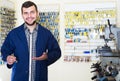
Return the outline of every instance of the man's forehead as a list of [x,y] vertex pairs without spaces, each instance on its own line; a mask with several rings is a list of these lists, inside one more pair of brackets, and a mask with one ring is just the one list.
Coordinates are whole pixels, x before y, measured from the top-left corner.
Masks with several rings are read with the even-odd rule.
[[35,8],[34,4],[33,6],[27,7],[23,7],[23,9],[35,9]]

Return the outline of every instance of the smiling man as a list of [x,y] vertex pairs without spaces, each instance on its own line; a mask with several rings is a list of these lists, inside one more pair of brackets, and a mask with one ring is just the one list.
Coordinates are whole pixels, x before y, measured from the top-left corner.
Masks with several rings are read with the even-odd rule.
[[36,20],[39,15],[39,13],[36,4],[31,1],[27,1],[23,3],[21,8],[22,16],[24,20],[24,23],[20,26],[10,31],[7,36],[1,48],[2,58],[3,60],[7,62],[7,66],[8,68],[12,68],[12,74],[11,81],[48,81],[48,66],[57,61],[61,56],[61,50],[58,43],[50,31],[44,27],[37,23],[36,24]]

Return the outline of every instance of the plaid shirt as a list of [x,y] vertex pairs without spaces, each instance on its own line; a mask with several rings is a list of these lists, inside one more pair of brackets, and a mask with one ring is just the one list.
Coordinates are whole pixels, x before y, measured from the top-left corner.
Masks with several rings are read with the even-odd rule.
[[38,28],[38,24],[36,27],[33,31],[32,34],[26,26],[25,24],[24,26],[25,32],[28,44],[29,50],[29,55],[30,53],[29,57],[30,55],[29,60],[30,58],[29,62],[30,60],[29,65],[29,81],[35,81],[35,67],[36,61],[35,60],[31,60],[33,59],[31,58],[36,56],[36,47],[35,43],[36,45],[37,34]]

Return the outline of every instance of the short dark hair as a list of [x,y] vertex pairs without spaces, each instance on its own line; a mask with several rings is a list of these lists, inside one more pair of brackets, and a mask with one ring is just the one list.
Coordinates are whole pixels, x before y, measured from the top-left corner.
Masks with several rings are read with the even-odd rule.
[[22,11],[23,7],[27,8],[33,6],[35,6],[36,11],[38,11],[37,7],[35,3],[31,1],[27,1],[23,3],[21,8],[21,12],[24,12]]

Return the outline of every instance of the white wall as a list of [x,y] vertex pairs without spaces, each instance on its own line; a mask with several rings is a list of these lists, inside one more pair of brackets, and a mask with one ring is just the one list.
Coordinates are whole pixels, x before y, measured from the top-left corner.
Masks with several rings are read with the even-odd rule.
[[[90,68],[92,64],[92,62],[86,63],[85,62],[81,63],[67,63],[63,61],[63,57],[62,55],[61,59],[54,64],[49,67],[49,81],[91,81],[91,77],[93,76],[91,72],[90,74],[91,69]],[[64,13],[64,9],[63,9],[65,4],[68,3],[88,3],[92,2],[93,3],[100,2],[98,3],[102,2],[100,3],[107,2],[114,2],[117,0],[31,0],[33,1],[37,4],[60,4],[61,7],[60,8],[61,12],[60,13],[61,17],[60,15],[60,31],[65,31],[64,30],[64,17],[63,19]],[[27,0],[10,0],[13,1],[15,3],[16,15],[17,19],[17,23],[16,25],[18,26],[23,23],[23,21],[21,15],[21,4],[25,1]],[[7,68],[3,68],[6,66],[0,66],[0,78],[2,77],[3,80],[0,81],[10,81],[9,78],[10,80],[9,76],[10,78],[10,70],[7,70]],[[63,56],[64,54],[64,49],[63,51],[64,45],[64,33],[62,32],[60,34],[60,45],[62,50]],[[5,76],[7,75],[7,77],[3,77]],[[1,73],[2,72],[4,73]]]
[[117,26],[120,27],[120,0],[116,0],[117,10]]
[[0,81],[10,81],[11,69],[9,69],[5,66],[7,65],[0,65]]

